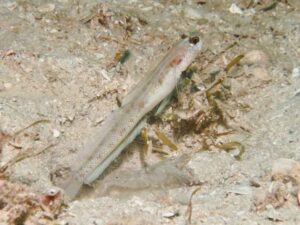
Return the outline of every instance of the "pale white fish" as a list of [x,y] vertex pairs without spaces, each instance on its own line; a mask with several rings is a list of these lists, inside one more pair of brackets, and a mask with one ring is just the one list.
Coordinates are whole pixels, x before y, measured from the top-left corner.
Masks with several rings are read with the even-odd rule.
[[90,139],[88,139],[84,148],[79,154],[78,160],[72,166],[70,175],[63,186],[66,194],[72,199],[76,196],[83,184],[89,184],[99,177],[103,172],[122,151],[138,134],[146,122],[147,114],[151,111],[158,105],[174,90],[182,72],[190,65],[202,48],[202,39],[197,36],[192,36],[184,39],[175,44],[153,71],[146,75],[136,86],[123,100],[120,108],[116,109],[104,122],[99,131]]

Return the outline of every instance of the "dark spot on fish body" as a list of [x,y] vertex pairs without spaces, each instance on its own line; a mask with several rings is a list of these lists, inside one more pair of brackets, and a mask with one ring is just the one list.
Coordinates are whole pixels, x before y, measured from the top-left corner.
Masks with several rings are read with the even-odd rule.
[[144,100],[139,100],[141,101],[136,102],[136,105],[137,109],[141,109],[144,108],[145,104]]

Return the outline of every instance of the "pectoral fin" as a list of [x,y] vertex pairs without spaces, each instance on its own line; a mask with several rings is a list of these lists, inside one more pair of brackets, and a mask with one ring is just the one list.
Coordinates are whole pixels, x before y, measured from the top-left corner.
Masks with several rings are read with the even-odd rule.
[[162,100],[162,101],[157,107],[155,111],[154,116],[157,116],[158,115],[164,110],[171,100],[173,96],[173,92],[170,92],[172,93],[167,96],[167,97]]

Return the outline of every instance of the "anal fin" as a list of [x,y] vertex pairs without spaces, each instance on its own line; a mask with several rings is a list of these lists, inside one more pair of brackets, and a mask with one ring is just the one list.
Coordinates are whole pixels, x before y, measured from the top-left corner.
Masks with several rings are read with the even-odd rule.
[[146,115],[145,117],[141,119],[141,120],[134,128],[130,133],[116,148],[113,152],[98,165],[92,173],[88,174],[88,176],[84,179],[84,183],[86,184],[90,184],[91,183],[98,178],[111,163],[117,158],[127,145],[129,145],[135,138],[140,132],[142,128],[146,125],[146,122],[148,117]]

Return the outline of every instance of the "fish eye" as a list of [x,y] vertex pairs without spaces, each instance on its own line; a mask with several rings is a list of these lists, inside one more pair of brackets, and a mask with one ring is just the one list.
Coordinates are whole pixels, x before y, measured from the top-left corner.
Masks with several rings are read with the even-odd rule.
[[194,45],[198,43],[199,41],[199,37],[197,36],[193,36],[189,38],[189,43]]

